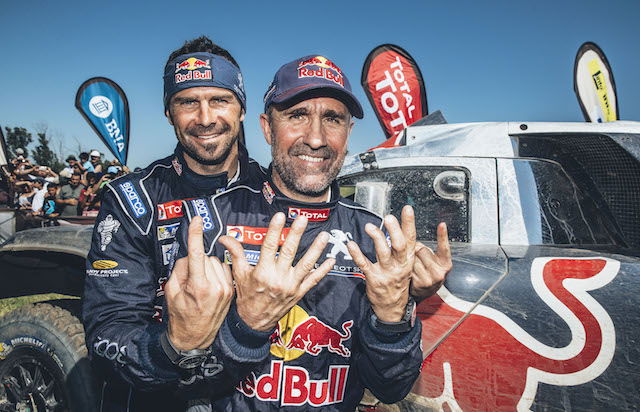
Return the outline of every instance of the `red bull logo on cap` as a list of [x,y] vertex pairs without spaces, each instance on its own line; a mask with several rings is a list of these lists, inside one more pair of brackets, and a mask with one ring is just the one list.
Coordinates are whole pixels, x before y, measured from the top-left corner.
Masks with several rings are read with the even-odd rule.
[[289,361],[297,358],[306,353],[316,357],[324,350],[334,353],[346,358],[350,357],[351,353],[345,342],[351,339],[351,329],[354,320],[348,320],[341,325],[342,331],[338,331],[320,320],[315,316],[309,316],[305,310],[296,305],[292,308],[288,314],[279,321],[274,332],[271,337],[271,346],[270,351],[273,356]]
[[314,65],[334,70],[340,74],[342,74],[341,69],[330,60],[323,56],[316,56],[301,62],[298,64],[298,68],[310,65]]
[[[210,60],[203,60],[191,57],[179,63],[176,63],[175,78],[175,83],[178,84],[186,81],[195,80],[210,80],[213,78],[210,64]],[[179,73],[185,71],[186,69],[186,73]],[[199,70],[201,69],[209,69],[207,70]]]
[[203,60],[193,57],[191,57],[179,63],[176,63],[176,67],[175,74],[182,70],[187,70],[191,71],[192,70],[206,68],[210,69],[211,68],[210,64],[210,60]]
[[[300,63],[299,63],[297,71],[298,71],[298,78],[314,77],[319,78],[323,78],[344,87],[344,78],[341,71],[334,63],[322,56],[316,56]],[[315,67],[308,67],[310,66],[317,66]]]

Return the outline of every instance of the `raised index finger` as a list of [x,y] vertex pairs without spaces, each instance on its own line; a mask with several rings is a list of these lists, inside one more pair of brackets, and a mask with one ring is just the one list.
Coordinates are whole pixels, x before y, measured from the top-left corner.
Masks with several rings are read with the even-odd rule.
[[193,279],[196,276],[204,277],[205,273],[204,268],[204,259],[205,255],[204,250],[203,237],[202,218],[199,216],[195,216],[189,224],[188,235],[188,243],[187,247],[188,253],[188,259],[189,277]]

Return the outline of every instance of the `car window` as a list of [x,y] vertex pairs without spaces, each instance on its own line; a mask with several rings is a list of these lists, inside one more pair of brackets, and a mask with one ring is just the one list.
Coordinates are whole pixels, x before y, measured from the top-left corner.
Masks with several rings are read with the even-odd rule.
[[586,245],[611,244],[615,243],[607,228],[607,221],[598,210],[592,199],[582,193],[557,162],[522,159],[498,159],[498,177],[500,232],[501,244],[532,244]]
[[372,170],[344,177],[339,180],[342,195],[359,203],[380,216],[390,214],[400,218],[402,207],[406,204],[413,206],[416,214],[416,225],[418,240],[436,240],[437,224],[442,221],[447,223],[450,241],[469,242],[469,173],[467,169],[447,166],[426,166]]

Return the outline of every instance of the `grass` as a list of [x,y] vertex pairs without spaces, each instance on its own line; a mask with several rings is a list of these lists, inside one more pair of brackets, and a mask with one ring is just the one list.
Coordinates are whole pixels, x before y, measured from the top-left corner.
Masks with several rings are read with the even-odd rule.
[[81,299],[75,296],[70,296],[59,294],[52,293],[48,294],[43,294],[33,295],[11,298],[0,299],[0,317],[11,311],[25,304],[31,304],[49,301],[53,300],[66,299]]

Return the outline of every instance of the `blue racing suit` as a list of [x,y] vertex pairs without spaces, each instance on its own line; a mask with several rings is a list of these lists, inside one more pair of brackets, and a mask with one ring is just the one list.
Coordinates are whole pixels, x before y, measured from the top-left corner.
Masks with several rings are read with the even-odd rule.
[[[213,176],[200,176],[187,168],[180,144],[173,155],[153,163],[142,171],[129,174],[108,183],[94,230],[91,247],[87,260],[83,312],[87,349],[96,369],[101,372],[105,380],[101,405],[101,411],[168,410],[185,410],[184,397],[188,397],[191,381],[185,381],[184,372],[171,363],[162,350],[158,340],[165,327],[162,322],[163,288],[167,278],[170,253],[183,213],[182,200],[215,194],[235,185],[243,185],[263,180],[264,172],[256,162],[249,159],[245,147],[239,146],[239,171],[232,179],[225,174]],[[216,389],[220,394],[233,389],[235,383],[245,376],[253,363],[262,360],[268,351],[268,345],[259,346],[233,338],[237,327],[224,324],[227,335],[217,337],[208,364],[212,365],[208,378],[220,382]],[[227,367],[221,372],[217,365],[224,361]]]
[[[339,187],[333,184],[331,201],[321,203],[302,203],[285,197],[268,179],[258,186],[238,185],[222,193],[202,199],[185,200],[185,220],[199,214],[203,219],[205,253],[230,261],[230,255],[217,240],[222,235],[232,236],[243,245],[248,263],[256,264],[260,255],[260,248],[271,217],[277,212],[284,212],[288,219],[282,237],[283,241],[294,218],[301,214],[307,215],[309,223],[300,243],[294,265],[322,230],[330,233],[330,241],[317,264],[329,257],[337,259],[333,269],[295,305],[270,334],[261,338],[240,319],[233,305],[230,312],[256,346],[268,342],[270,347],[262,362],[227,396],[211,398],[213,409],[226,411],[305,410],[354,411],[367,387],[379,400],[388,403],[399,401],[405,397],[419,375],[422,358],[420,322],[416,322],[408,332],[397,333],[381,330],[373,320],[371,307],[365,291],[365,277],[353,261],[346,247],[347,240],[354,240],[371,261],[377,261],[373,241],[364,231],[365,224],[369,222],[381,227],[381,218],[339,195]],[[176,260],[187,255],[187,223],[183,222],[177,237]]]

